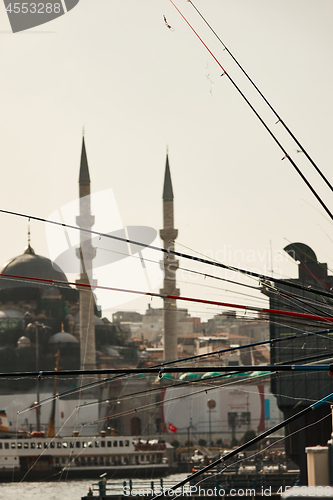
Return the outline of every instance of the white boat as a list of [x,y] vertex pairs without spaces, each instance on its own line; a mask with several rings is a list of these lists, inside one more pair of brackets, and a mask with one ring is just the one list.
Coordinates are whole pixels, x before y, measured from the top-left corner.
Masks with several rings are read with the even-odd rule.
[[0,431],[3,437],[0,437],[0,481],[33,480],[40,479],[55,480],[73,478],[98,478],[102,473],[106,473],[108,477],[140,478],[166,475],[169,469],[168,455],[172,456],[173,448],[165,443],[154,441],[143,441],[132,436],[111,436],[102,431],[100,435],[92,436],[80,436],[75,431],[73,436],[65,437],[46,437],[43,432],[21,433],[13,434],[6,431],[6,415],[1,413]]

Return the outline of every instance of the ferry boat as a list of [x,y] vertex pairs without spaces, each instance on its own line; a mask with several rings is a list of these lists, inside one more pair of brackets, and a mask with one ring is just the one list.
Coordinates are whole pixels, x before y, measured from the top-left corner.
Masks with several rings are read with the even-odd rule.
[[132,436],[116,436],[106,435],[104,430],[99,435],[90,437],[82,436],[76,431],[70,437],[46,437],[44,432],[21,433],[13,434],[6,431],[7,426],[3,424],[7,418],[2,411],[0,418],[2,425],[0,425],[0,481],[43,480],[55,480],[72,478],[98,478],[102,473],[106,473],[109,478],[130,478],[161,477],[169,472],[169,462],[172,458],[173,450],[171,445],[156,440],[148,441],[143,441]]

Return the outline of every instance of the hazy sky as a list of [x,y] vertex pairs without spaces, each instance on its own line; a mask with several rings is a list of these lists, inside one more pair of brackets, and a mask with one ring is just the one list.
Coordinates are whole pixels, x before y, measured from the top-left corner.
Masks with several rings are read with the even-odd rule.
[[[233,265],[266,272],[272,268],[271,254],[275,273],[296,277],[297,265],[282,257],[283,249],[290,241],[301,241],[312,247],[320,261],[333,268],[332,223],[287,160],[281,161],[283,155],[217,65],[168,0],[81,0],[76,7],[58,19],[25,32],[12,34],[3,3],[0,3],[0,120],[1,208],[47,218],[75,199],[78,192],[78,177],[83,125],[85,136],[93,194],[111,188],[124,226],[149,226],[158,230],[162,223],[162,192],[166,151],[168,145],[175,202],[175,226],[179,229],[178,244],[179,251],[200,252]],[[332,20],[333,2],[327,0],[193,0],[196,6],[240,62],[329,179],[333,182],[332,116],[333,112]],[[332,210],[332,194],[291,140],[273,115],[256,95],[226,52],[187,1],[174,1],[268,124]],[[265,306],[268,302],[223,291],[231,285],[178,272],[178,280],[182,295]],[[27,220],[0,214],[1,234],[0,263],[22,253],[27,242]],[[50,235],[46,237],[44,224],[31,221],[31,242],[37,254],[49,256]],[[219,310],[200,305],[188,306],[192,314],[208,318]],[[141,299],[114,308],[144,310],[149,300]],[[98,278],[100,285],[113,286],[111,271]],[[107,209],[98,230],[110,231]],[[111,316],[111,300],[103,304],[106,315]],[[161,299],[152,299],[152,307],[162,307]],[[192,262],[180,261],[181,266],[195,268]],[[252,294],[250,290],[232,287],[239,292]],[[239,280],[239,276],[228,272],[228,278]],[[172,29],[165,25],[163,15]]]

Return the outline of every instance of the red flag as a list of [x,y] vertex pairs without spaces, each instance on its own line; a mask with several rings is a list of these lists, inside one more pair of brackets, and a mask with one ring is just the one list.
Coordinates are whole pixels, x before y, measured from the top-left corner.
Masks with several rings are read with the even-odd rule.
[[168,427],[169,431],[176,433],[177,431],[177,429],[174,425],[173,426],[170,422]]

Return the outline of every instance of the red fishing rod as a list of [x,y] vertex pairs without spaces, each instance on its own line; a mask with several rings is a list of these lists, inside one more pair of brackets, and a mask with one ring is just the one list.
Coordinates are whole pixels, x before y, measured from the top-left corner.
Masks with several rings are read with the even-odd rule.
[[[122,237],[112,234],[83,228],[73,225],[44,218],[8,210],[0,209],[0,213],[8,214],[33,220],[79,231],[84,233],[97,235],[100,238],[104,237],[112,240],[125,242],[131,244],[158,251],[186,259],[216,267],[240,273],[244,275],[257,278],[263,283],[272,281],[272,282],[290,286],[297,289],[306,291],[310,293],[333,299],[333,293],[323,291],[314,288],[310,285],[303,285],[291,281],[289,282],[284,279],[274,278],[267,275],[228,265],[215,261],[173,250],[167,249],[153,245],[148,244],[127,238]],[[17,276],[10,276],[14,278]]]
[[333,317],[302,313],[297,312],[251,306],[237,304],[211,300],[167,294],[163,294],[151,292],[119,288],[97,285],[92,286],[89,284],[56,280],[44,278],[39,278],[15,275],[0,273],[0,277],[14,278],[17,280],[24,280],[34,282],[40,282],[54,286],[64,286],[72,285],[78,288],[94,289],[98,289],[142,295],[167,299],[179,300],[210,305],[246,310],[270,314],[287,316],[299,318],[306,320],[311,320],[327,322],[333,322]]
[[192,6],[211,31],[222,45],[224,49],[229,55],[240,69],[252,85],[274,114],[278,120],[277,123],[281,123],[282,125],[300,149],[305,155],[310,162],[327,185],[333,192],[333,187],[307,152],[303,146],[289,128],[281,117],[273,107],[254,82],[232,53],[214,30],[212,27],[191,0],[187,0]]
[[288,159],[289,161],[300,176],[308,187],[312,193],[317,199],[331,219],[333,220],[333,215],[316,191],[312,186],[305,176],[298,167],[294,160],[290,156],[278,139],[244,94],[219,61],[192,26],[182,13],[174,3],[173,0],[169,0],[184,20],[206,49],[216,62],[223,72],[221,76],[225,75],[253,112],[259,120],[269,134],[284,154],[284,157],[281,159]]

